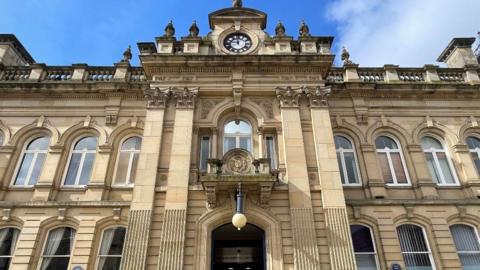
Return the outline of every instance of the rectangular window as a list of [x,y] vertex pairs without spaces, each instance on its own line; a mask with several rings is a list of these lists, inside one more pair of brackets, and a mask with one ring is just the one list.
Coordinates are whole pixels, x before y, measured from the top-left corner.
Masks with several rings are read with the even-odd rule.
[[200,147],[200,154],[199,167],[200,171],[204,172],[207,171],[208,164],[208,160],[210,156],[210,137],[206,136],[201,138]]
[[266,157],[270,159],[270,166],[272,170],[278,168],[277,157],[276,152],[276,148],[275,141],[273,136],[267,136],[266,139]]

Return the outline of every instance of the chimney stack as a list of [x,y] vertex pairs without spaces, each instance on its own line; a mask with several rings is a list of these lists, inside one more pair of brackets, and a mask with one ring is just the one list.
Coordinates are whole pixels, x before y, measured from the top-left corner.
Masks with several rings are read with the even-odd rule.
[[473,38],[454,38],[447,47],[441,54],[437,60],[439,62],[445,62],[449,68],[462,68],[469,65],[478,65],[479,63],[472,49],[472,45],[476,39],[472,37]]

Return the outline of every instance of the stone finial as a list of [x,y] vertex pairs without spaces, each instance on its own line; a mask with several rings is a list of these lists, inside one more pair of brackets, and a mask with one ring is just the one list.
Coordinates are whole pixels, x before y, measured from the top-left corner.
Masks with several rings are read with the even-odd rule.
[[198,37],[199,33],[199,29],[197,25],[196,21],[193,21],[193,22],[189,29],[189,37]]
[[306,21],[302,20],[299,31],[299,36],[302,37],[310,37],[311,35],[310,36],[310,31],[308,25],[304,22]]
[[285,35],[286,30],[282,22],[280,21],[279,20],[275,29],[276,36],[279,37],[284,37]]
[[350,64],[354,64],[353,63],[350,59],[350,55],[346,48],[344,47],[342,47],[341,61],[342,60],[344,64],[345,65]]
[[241,0],[233,0],[233,8],[242,8],[243,6],[243,1]]
[[121,62],[129,62],[132,58],[131,46],[129,45],[127,49],[125,50],[123,54],[123,58]]
[[165,28],[165,32],[164,37],[170,38],[174,37],[175,33],[175,29],[173,25],[173,23],[174,22],[170,21]]

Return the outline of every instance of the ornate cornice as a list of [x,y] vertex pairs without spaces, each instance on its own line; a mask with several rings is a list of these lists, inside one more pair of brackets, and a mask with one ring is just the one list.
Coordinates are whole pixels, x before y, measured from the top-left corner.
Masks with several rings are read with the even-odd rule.
[[164,109],[171,94],[171,88],[156,88],[152,89],[147,89],[144,91],[144,95],[147,101],[147,108],[150,109]]
[[193,109],[195,106],[195,102],[198,95],[198,92],[199,88],[192,88],[184,87],[183,89],[173,88],[172,89],[172,95],[176,100],[176,106],[177,108],[188,109]]
[[280,87],[278,87],[274,90],[276,90],[277,99],[278,99],[282,108],[297,107],[299,106],[299,100],[301,96],[303,93],[303,89],[302,87],[296,88],[288,87],[284,88]]
[[328,96],[329,98],[331,92],[331,88],[329,87],[324,87],[318,86],[316,87],[304,87],[304,92],[309,100],[311,108],[312,107],[328,107]]

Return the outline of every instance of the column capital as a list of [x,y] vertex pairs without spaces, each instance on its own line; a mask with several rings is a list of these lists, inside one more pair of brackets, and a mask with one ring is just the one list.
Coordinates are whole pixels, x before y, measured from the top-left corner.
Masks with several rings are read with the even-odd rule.
[[312,108],[324,107],[328,107],[328,96],[329,98],[331,91],[331,87],[326,87],[319,86],[315,87],[304,87],[304,91],[306,95],[309,100],[310,106]]
[[276,87],[276,91],[277,99],[279,100],[281,108],[291,108],[293,107],[298,108],[299,104],[299,100],[301,96],[303,93],[303,89],[302,87],[294,88],[288,86],[288,87],[284,88],[280,87]]
[[193,88],[184,87],[183,89],[175,88],[172,89],[172,95],[176,100],[176,106],[177,108],[188,109],[193,109],[195,106],[195,102],[198,95],[198,89],[199,91],[199,87]]
[[166,106],[167,101],[171,94],[171,88],[163,88],[163,89],[156,87],[158,88],[148,89],[144,90],[144,95],[147,101],[147,109],[164,109]]

